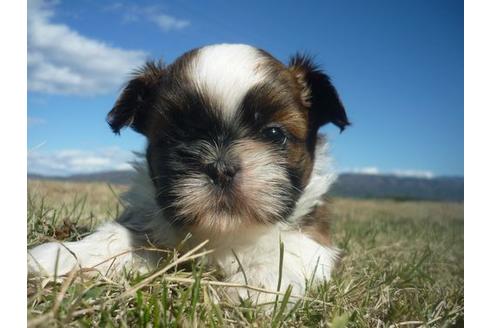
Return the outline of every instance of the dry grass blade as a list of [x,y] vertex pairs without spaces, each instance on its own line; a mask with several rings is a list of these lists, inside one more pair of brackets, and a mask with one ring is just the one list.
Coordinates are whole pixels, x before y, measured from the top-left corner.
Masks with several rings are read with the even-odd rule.
[[54,316],[52,312],[49,312],[45,314],[32,319],[28,320],[27,325],[28,328],[33,328],[45,323],[49,320],[53,318]]
[[156,278],[162,275],[172,268],[177,266],[178,264],[189,261],[193,259],[202,257],[214,251],[212,250],[208,250],[200,253],[194,254],[199,250],[205,246],[209,242],[206,240],[201,243],[166,266],[143,280],[135,286],[128,290],[123,293],[119,298],[124,298],[129,296],[133,294],[151,282]]
[[74,267],[69,273],[67,277],[63,282],[60,290],[55,299],[54,304],[52,310],[53,313],[56,314],[63,299],[70,285],[71,285],[75,278],[78,271],[80,271],[75,268]]
[[425,322],[419,321],[403,321],[405,322],[401,322],[390,325],[389,328],[396,328],[411,327],[415,327],[424,323]]
[[[269,290],[264,288],[243,284],[225,282],[219,281],[207,280],[201,279],[200,284],[207,286],[216,286],[234,288],[240,288],[263,293],[281,296],[285,296],[287,294],[279,291]],[[195,283],[195,279],[191,278],[185,278],[168,275],[164,275],[163,278],[170,282],[176,282],[192,284]],[[303,300],[319,304],[330,304],[321,300],[305,296],[290,294],[289,297]]]

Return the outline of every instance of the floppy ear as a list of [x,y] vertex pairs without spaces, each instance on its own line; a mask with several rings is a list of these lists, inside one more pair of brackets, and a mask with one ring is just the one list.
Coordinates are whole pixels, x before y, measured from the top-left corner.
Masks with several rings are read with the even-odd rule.
[[319,69],[317,65],[313,63],[312,59],[305,55],[297,54],[289,60],[289,68],[293,73],[303,89],[301,95],[305,104],[310,110],[310,123],[312,128],[316,131],[322,126],[328,123],[333,123],[343,131],[346,126],[350,125],[343,105],[334,86],[332,84],[329,77]]
[[123,127],[129,126],[138,132],[145,135],[147,126],[147,122],[158,94],[161,81],[165,70],[165,66],[161,60],[156,62],[148,62],[133,74],[133,79],[130,80],[122,92],[111,111],[108,114],[106,120],[110,126],[114,133],[118,134]]

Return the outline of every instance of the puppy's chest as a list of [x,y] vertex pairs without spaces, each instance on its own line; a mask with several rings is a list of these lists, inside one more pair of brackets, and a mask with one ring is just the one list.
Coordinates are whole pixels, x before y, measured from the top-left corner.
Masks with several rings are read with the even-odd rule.
[[207,257],[210,265],[217,267],[224,275],[229,276],[239,272],[246,268],[265,267],[272,267],[272,270],[276,268],[280,257],[280,243],[283,233],[277,228],[266,231],[246,232],[236,238],[228,238],[220,242],[212,242],[212,247],[215,251]]

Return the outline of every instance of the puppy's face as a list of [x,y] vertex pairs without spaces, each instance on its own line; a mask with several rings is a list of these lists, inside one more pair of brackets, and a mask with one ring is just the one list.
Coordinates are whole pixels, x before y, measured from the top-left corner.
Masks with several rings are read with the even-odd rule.
[[343,107],[329,79],[306,58],[298,56],[293,58],[287,67],[265,52],[246,45],[216,45],[189,51],[167,67],[160,63],[147,63],[128,84],[108,116],[108,123],[117,134],[123,126],[129,125],[148,138],[147,158],[150,174],[156,188],[156,200],[167,218],[176,224],[193,226],[198,229],[226,231],[244,226],[271,224],[288,218],[308,181],[312,170],[317,133],[320,126],[331,121],[343,129],[348,123]]

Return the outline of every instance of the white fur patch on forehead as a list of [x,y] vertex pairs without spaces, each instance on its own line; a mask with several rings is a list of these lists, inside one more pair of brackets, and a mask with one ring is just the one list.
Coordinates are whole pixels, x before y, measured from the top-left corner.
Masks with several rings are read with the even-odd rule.
[[237,44],[220,44],[201,48],[193,59],[189,66],[188,77],[194,83],[201,93],[209,97],[221,107],[216,109],[221,111],[225,119],[229,119],[234,116],[247,92],[255,85],[265,79],[265,72],[260,69],[261,64],[267,60],[258,49],[247,45]]

